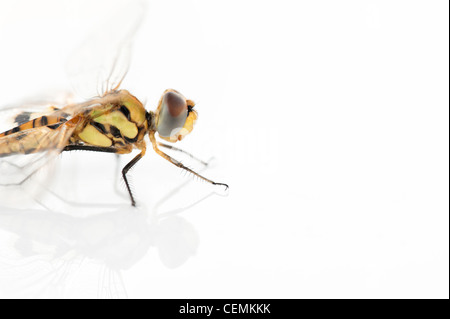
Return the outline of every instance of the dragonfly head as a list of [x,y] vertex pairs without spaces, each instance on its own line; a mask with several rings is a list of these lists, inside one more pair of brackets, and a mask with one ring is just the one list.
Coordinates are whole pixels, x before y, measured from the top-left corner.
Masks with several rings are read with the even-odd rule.
[[187,99],[180,93],[172,89],[168,89],[164,93],[160,100],[156,113],[156,130],[161,138],[171,142],[175,142],[180,141],[193,130],[194,125],[197,119],[198,115],[194,109],[195,103],[192,101]]

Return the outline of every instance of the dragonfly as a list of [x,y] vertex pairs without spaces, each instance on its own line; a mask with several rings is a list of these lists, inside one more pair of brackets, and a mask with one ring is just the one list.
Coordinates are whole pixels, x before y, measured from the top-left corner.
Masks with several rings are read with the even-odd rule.
[[[27,171],[27,175],[13,185],[20,185],[24,183],[51,160],[63,152],[84,151],[111,153],[121,155],[131,153],[134,149],[140,152],[123,168],[122,174],[133,207],[137,205],[127,176],[130,170],[146,155],[147,149],[146,137],[148,136],[153,150],[160,156],[174,165],[213,185],[221,186],[228,190],[228,184],[218,183],[201,175],[161,150],[167,149],[188,155],[206,165],[207,163],[196,158],[191,154],[172,145],[184,139],[193,129],[198,117],[194,102],[174,89],[168,89],[163,92],[155,111],[147,110],[139,99],[126,90],[120,87],[129,69],[131,52],[132,40],[143,18],[141,2],[135,6],[127,5],[119,14],[130,18],[122,23],[105,23],[103,27],[93,33],[75,52],[69,60],[67,69],[73,87],[79,95],[92,96],[83,102],[51,107],[37,112],[22,111],[14,117],[14,124],[12,128],[0,134],[0,160],[12,156],[27,156],[31,158],[18,168]],[[84,88],[95,80],[95,94],[91,94],[93,87]],[[114,17],[113,22],[119,21]]]

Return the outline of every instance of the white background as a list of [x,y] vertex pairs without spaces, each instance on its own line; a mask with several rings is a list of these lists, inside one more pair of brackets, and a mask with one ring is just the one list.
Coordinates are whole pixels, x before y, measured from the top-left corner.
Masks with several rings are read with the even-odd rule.
[[[24,208],[25,191],[9,195],[9,201],[0,202],[0,297],[22,297],[247,298],[448,298],[449,284],[448,142],[449,128],[448,1],[149,1],[147,17],[136,37],[131,69],[123,86],[153,109],[165,88],[175,88],[196,102],[200,116],[195,131],[178,145],[203,158],[216,157],[215,165],[202,174],[231,185],[228,197],[208,185],[192,180],[151,151],[131,173],[140,208],[134,209],[114,191],[115,161],[111,155],[80,153],[62,155],[52,190],[74,204],[69,204],[47,194],[46,207]],[[2,105],[53,89],[70,87],[63,68],[68,55],[96,22],[111,15],[122,1],[0,1],[0,88]],[[124,156],[122,164],[132,157]]]

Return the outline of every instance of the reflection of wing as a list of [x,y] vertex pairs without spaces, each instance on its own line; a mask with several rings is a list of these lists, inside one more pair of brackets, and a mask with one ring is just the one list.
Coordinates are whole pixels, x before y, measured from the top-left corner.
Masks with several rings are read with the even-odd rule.
[[106,266],[104,266],[99,278],[98,289],[98,294],[97,298],[102,299],[127,299],[128,296],[125,285],[123,281],[122,275],[120,271],[111,269]]
[[91,34],[83,44],[72,54],[67,64],[67,72],[76,93],[85,98],[104,95],[105,93],[118,87],[124,78],[129,68],[131,53],[131,48],[133,37],[141,22],[145,11],[145,2],[136,0],[134,1],[127,1],[125,7],[120,8],[115,16],[96,30],[92,31]]
[[[78,216],[72,218],[61,211],[53,212],[46,210],[29,210],[4,208],[0,203],[0,273],[0,296],[3,289],[8,296],[21,297],[48,298],[127,298],[126,288],[123,282],[121,272],[122,267],[117,263],[107,261],[115,258],[124,259],[124,263],[128,262],[128,252],[134,250],[134,245],[125,247],[116,246],[116,242],[109,240],[113,238],[121,242],[130,242],[141,243],[135,236],[134,228],[127,231],[127,227],[137,227],[147,236],[147,228],[141,226],[147,215],[136,215],[133,222],[125,225],[120,221],[129,221],[129,211],[120,209],[116,211],[103,213],[85,218]],[[112,227],[101,227],[107,225],[117,225]],[[116,250],[127,252],[123,254]],[[145,246],[145,253],[149,247]]]
[[[8,297],[23,298],[53,298],[114,299],[123,299],[128,298],[125,286],[120,271],[112,269],[77,255],[71,256],[72,251],[67,252],[67,256],[56,256],[51,251],[40,253],[32,251],[34,241],[23,241],[19,238],[16,245],[29,245],[29,256],[22,256],[12,249],[8,251],[0,250],[0,292],[4,292]],[[43,247],[51,249],[53,247]]]

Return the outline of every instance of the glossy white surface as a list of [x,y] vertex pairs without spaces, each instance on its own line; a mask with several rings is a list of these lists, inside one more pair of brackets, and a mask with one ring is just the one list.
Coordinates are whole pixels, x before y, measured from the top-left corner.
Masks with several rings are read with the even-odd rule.
[[[114,155],[79,153],[61,155],[58,172],[40,200],[49,210],[37,205],[27,209],[26,191],[2,191],[0,198],[0,297],[15,297],[248,298],[448,298],[449,285],[448,154],[448,1],[425,1],[319,1],[230,1],[224,2],[198,1],[150,1],[148,15],[136,38],[132,66],[123,86],[154,109],[164,89],[174,88],[196,102],[200,118],[193,132],[179,146],[205,159],[215,156],[216,164],[202,174],[230,185],[228,197],[206,184],[192,180],[151,151],[132,171],[133,184],[140,208],[131,209],[127,197],[118,196],[114,186],[117,173]],[[0,82],[2,105],[54,88],[67,87],[63,63],[96,18],[109,15],[112,1],[20,1],[0,1]],[[122,157],[122,166],[133,155]]]

